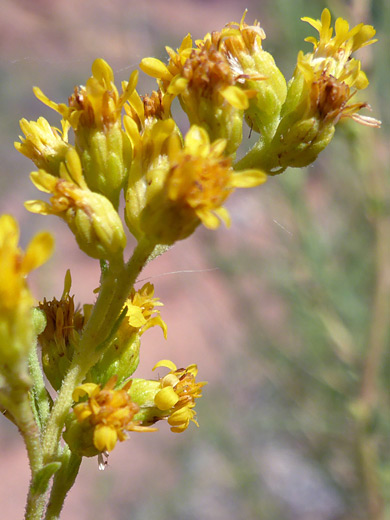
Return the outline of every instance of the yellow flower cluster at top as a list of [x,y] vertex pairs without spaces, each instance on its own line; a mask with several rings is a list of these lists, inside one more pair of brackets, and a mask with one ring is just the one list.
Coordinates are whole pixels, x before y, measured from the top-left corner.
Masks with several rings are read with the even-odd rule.
[[[265,182],[266,175],[282,171],[288,166],[300,166],[311,163],[333,136],[335,124],[344,116],[365,124],[377,126],[377,121],[357,113],[368,104],[364,102],[348,102],[357,91],[369,85],[359,60],[350,57],[353,52],[374,42],[375,29],[362,23],[350,29],[347,20],[336,19],[334,37],[329,11],[325,8],[319,21],[303,18],[319,31],[319,39],[307,38],[314,46],[313,53],[299,53],[293,78],[287,82],[271,54],[263,49],[264,31],[256,20],[251,26],[245,22],[246,11],[239,24],[234,22],[194,43],[190,34],[185,37],[177,51],[167,46],[168,64],[154,58],[144,58],[139,65],[142,70],[157,79],[159,89],[148,96],[141,97],[136,90],[138,72],[134,70],[119,92],[115,85],[113,71],[103,59],[93,62],[91,77],[70,96],[68,104],[52,102],[37,87],[33,90],[39,99],[62,115],[61,131],[51,127],[43,117],[34,122],[20,121],[25,135],[16,145],[19,151],[32,159],[39,169],[30,176],[38,189],[51,194],[50,202],[28,201],[25,206],[32,212],[58,215],[68,223],[81,249],[93,257],[108,260],[122,255],[126,242],[123,226],[117,212],[120,192],[124,191],[126,224],[135,238],[167,246],[190,235],[200,223],[211,229],[218,227],[220,219],[229,224],[229,215],[223,204],[236,187],[252,187]],[[235,154],[241,142],[244,119],[260,136],[259,141],[243,159],[234,165]],[[172,100],[177,96],[191,126],[184,138],[170,113]],[[67,138],[70,127],[75,133],[75,144],[71,145]],[[126,113],[122,123],[122,108]]]
[[[146,431],[158,420],[166,419],[174,432],[183,432],[191,422],[197,424],[194,406],[205,383],[196,383],[197,369],[195,364],[179,370],[171,361],[162,361],[154,368],[166,366],[171,372],[157,381],[131,378],[139,362],[141,336],[151,327],[159,326],[167,338],[167,327],[158,309],[162,304],[154,295],[154,288],[149,282],[136,291],[133,286],[143,266],[177,242],[190,236],[200,224],[213,231],[222,223],[230,227],[231,219],[225,204],[236,188],[253,188],[265,182],[268,176],[283,172],[287,167],[301,167],[310,164],[329,143],[340,120],[347,118],[369,126],[379,126],[379,121],[359,114],[368,104],[353,98],[369,84],[367,78],[353,52],[374,42],[375,31],[372,26],[361,24],[351,28],[346,20],[336,19],[334,35],[329,10],[324,8],[320,20],[302,18],[318,31],[320,38],[308,37],[314,49],[307,53],[299,52],[293,76],[287,81],[270,53],[262,47],[266,36],[259,22],[246,23],[246,11],[239,23],[233,22],[195,42],[188,33],[177,50],[167,47],[167,63],[152,57],[142,59],[140,69],[157,80],[156,90],[144,97],[137,92],[138,71],[133,71],[118,89],[110,66],[102,59],[94,60],[92,74],[83,86],[76,87],[67,104],[51,101],[37,86],[33,89],[38,99],[62,116],[57,129],[41,117],[36,121],[20,120],[23,135],[15,147],[33,161],[37,169],[31,173],[31,181],[49,199],[26,201],[25,208],[34,213],[58,216],[66,222],[82,251],[100,261],[102,273],[96,306],[75,307],[70,292],[70,274],[66,275],[64,291],[60,300],[44,301],[38,306],[46,326],[39,332],[43,369],[54,389],[60,392],[62,383],[80,358],[84,359],[84,371],[73,392],[74,410],[67,417],[64,437],[72,452],[88,456],[112,450],[118,440],[125,440],[127,430]],[[37,235],[23,255],[17,248],[18,231],[14,221],[8,216],[0,218],[0,309],[6,318],[0,324],[3,345],[10,335],[9,323],[14,319],[20,324],[31,310],[32,301],[23,279],[29,271],[45,261],[51,250],[51,240],[47,234]],[[258,135],[257,143],[237,161],[236,155],[242,140],[244,123]],[[176,97],[189,120],[189,129],[184,135],[172,115],[171,106]],[[132,256],[126,260],[126,227],[137,243]],[[121,196],[124,203],[124,219],[119,213]]]

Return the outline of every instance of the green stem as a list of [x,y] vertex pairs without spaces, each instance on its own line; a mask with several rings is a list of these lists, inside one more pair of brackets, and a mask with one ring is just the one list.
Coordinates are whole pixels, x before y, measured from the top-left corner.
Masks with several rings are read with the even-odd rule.
[[[141,243],[137,247],[128,263],[124,264],[122,260],[111,263],[103,275],[99,295],[83,335],[79,346],[53,406],[51,413],[47,418],[47,410],[43,407],[43,417],[48,420],[41,440],[39,431],[26,393],[25,392],[27,412],[21,415],[25,418],[26,426],[18,424],[22,431],[26,430],[25,439],[31,466],[32,476],[26,510],[26,520],[41,520],[43,511],[47,487],[38,488],[34,487],[34,478],[40,469],[44,472],[46,467],[50,467],[50,463],[57,461],[61,462],[61,466],[54,478],[53,487],[51,498],[47,511],[47,519],[53,520],[58,518],[67,492],[72,486],[76,478],[81,459],[74,455],[70,454],[67,447],[62,455],[58,454],[59,443],[67,415],[72,404],[72,395],[75,387],[81,384],[90,368],[95,364],[104,352],[97,348],[109,335],[120,313],[133,285],[142,269],[152,255],[155,248],[151,244]],[[36,373],[36,359],[32,354],[31,362],[34,378],[38,391],[42,390],[39,377]],[[9,410],[14,416],[18,417],[13,410]],[[36,431],[32,431],[34,425]]]
[[70,452],[68,448],[66,448],[61,458],[62,465],[58,472],[55,474],[46,513],[45,520],[58,520],[67,494],[73,485],[78,473],[82,458],[79,456]]
[[38,423],[41,429],[44,426],[50,414],[50,397],[46,389],[43,377],[41,366],[38,357],[37,348],[36,343],[31,349],[29,355],[29,372],[33,380],[33,386],[31,390],[33,404],[36,411]]
[[10,393],[9,403],[6,408],[12,415],[20,431],[26,446],[31,472],[31,477],[29,491],[27,498],[26,511],[25,520],[40,520],[45,502],[45,497],[44,493],[38,494],[34,492],[34,485],[35,477],[42,467],[42,455],[40,434],[40,430],[37,423],[32,409],[28,390],[30,386],[20,380],[20,384],[13,387]]
[[75,387],[81,384],[90,368],[96,363],[104,352],[104,350],[97,351],[97,347],[108,337],[120,313],[133,285],[142,269],[153,252],[154,246],[147,243],[140,243],[136,248],[129,262],[125,266],[122,262],[111,263],[103,277],[98,298],[86,327],[78,349],[56,399],[44,434],[42,443],[44,447],[44,463],[54,460],[57,448],[67,415],[72,404],[72,394]]
[[30,382],[21,378],[19,373],[16,372],[8,378],[13,384],[8,393],[2,392],[0,396],[1,405],[10,413],[15,423],[18,427],[25,443],[32,473],[36,471],[41,467],[42,461],[40,450],[40,431],[36,422],[34,414],[30,404],[29,391],[31,386]]

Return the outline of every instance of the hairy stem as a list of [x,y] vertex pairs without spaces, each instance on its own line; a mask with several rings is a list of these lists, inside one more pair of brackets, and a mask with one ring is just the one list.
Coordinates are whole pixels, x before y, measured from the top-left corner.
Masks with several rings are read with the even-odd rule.
[[55,474],[46,513],[45,520],[58,520],[67,494],[73,485],[77,476],[81,462],[81,457],[70,452],[70,450],[66,447],[61,457],[62,466],[56,474]]

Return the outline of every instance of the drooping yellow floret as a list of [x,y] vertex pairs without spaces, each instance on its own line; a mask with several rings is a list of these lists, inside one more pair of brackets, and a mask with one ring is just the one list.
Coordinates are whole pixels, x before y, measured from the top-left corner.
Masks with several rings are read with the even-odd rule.
[[185,430],[189,425],[190,421],[199,426],[195,418],[196,414],[194,409],[195,405],[195,399],[201,397],[202,387],[206,385],[206,382],[196,382],[196,377],[199,370],[195,364],[191,365],[186,368],[178,369],[174,363],[168,360],[162,360],[155,365],[154,369],[161,367],[170,368],[170,372],[160,380],[161,389],[157,392],[154,398],[155,404],[160,411],[169,411],[168,422],[171,427],[171,431],[179,433]]

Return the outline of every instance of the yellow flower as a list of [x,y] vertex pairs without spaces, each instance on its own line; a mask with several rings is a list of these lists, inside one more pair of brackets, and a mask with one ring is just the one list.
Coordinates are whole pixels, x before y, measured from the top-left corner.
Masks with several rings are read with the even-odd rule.
[[321,20],[316,20],[306,17],[302,19],[319,31],[319,40],[313,37],[309,37],[304,40],[313,43],[314,49],[312,53],[305,54],[301,51],[298,56],[297,70],[303,74],[305,82],[309,90],[308,98],[308,113],[315,114],[325,122],[332,121],[336,124],[341,117],[349,117],[358,122],[370,126],[380,126],[379,121],[356,113],[364,107],[368,107],[367,103],[359,102],[352,104],[348,103],[357,90],[365,89],[368,85],[368,80],[365,74],[361,69],[361,61],[350,57],[353,52],[378,40],[372,39],[376,31],[372,26],[361,23],[350,29],[347,21],[341,18],[337,19],[335,25],[335,34],[332,38],[333,30],[330,26],[331,16],[328,9],[324,9],[321,16]]
[[236,173],[231,167],[231,159],[224,156],[226,141],[222,139],[210,143],[208,135],[201,127],[192,126],[185,138],[183,149],[176,149],[172,146],[168,153],[170,168],[167,178],[167,197],[171,204],[177,208],[177,215],[189,220],[200,221],[209,229],[216,229],[220,224],[221,219],[228,227],[230,224],[230,217],[228,211],[222,205],[236,187],[253,187],[265,182],[266,176],[261,170],[244,170]]
[[84,305],[82,310],[74,306],[74,297],[70,296],[71,280],[70,270],[65,274],[64,289],[60,300],[54,299],[47,301],[46,298],[37,307],[44,313],[46,320],[46,326],[42,333],[37,337],[42,350],[42,364],[46,376],[55,390],[59,389],[63,379],[69,367],[80,338],[81,333],[89,317],[92,305]]
[[9,215],[1,215],[0,220],[0,372],[4,372],[5,378],[11,373],[13,366],[26,357],[33,341],[32,307],[33,299],[26,282],[26,277],[28,273],[45,263],[52,253],[54,245],[54,240],[50,233],[44,232],[39,233],[32,239],[24,253],[18,246],[19,236],[19,230],[17,222]]
[[53,175],[58,176],[60,163],[65,160],[66,153],[70,147],[68,140],[69,123],[62,119],[62,131],[51,126],[45,118],[41,117],[36,122],[23,119],[20,122],[20,126],[26,137],[19,136],[21,142],[15,142],[15,148],[24,155],[32,160],[38,168],[45,170]]
[[74,413],[78,422],[82,424],[88,430],[93,430],[93,444],[98,452],[113,451],[117,441],[124,441],[127,437],[127,431],[137,431],[141,432],[150,431],[156,431],[156,429],[147,427],[140,426],[138,421],[133,420],[134,415],[138,412],[139,406],[132,401],[129,395],[128,391],[131,385],[131,380],[121,390],[115,390],[116,378],[114,375],[106,384],[103,388],[99,385],[92,383],[86,383],[79,386],[73,391],[73,398],[76,402],[86,396],[87,400],[74,406]]
[[162,360],[155,365],[154,370],[159,367],[165,367],[171,369],[167,375],[160,379],[160,390],[155,394],[154,401],[157,408],[165,413],[169,411],[168,422],[171,427],[171,431],[179,433],[185,430],[191,421],[199,426],[195,418],[196,414],[194,409],[195,405],[195,399],[201,397],[202,387],[208,383],[204,382],[196,382],[196,377],[199,370],[195,364],[191,365],[184,369],[178,369],[174,363],[168,360]]
[[103,59],[96,59],[92,66],[92,75],[87,81],[85,86],[76,87],[74,92],[69,99],[69,106],[62,103],[59,104],[47,98],[38,87],[34,87],[34,93],[39,100],[62,115],[65,120],[69,122],[76,131],[80,125],[84,127],[95,127],[101,129],[105,129],[121,119],[121,111],[124,104],[130,96],[134,89],[136,84],[138,75],[137,71],[133,71],[128,82],[122,82],[122,93],[119,94],[114,82],[114,77],[112,69]]
[[67,124],[72,126],[75,133],[75,146],[81,161],[86,182],[90,189],[106,196],[117,209],[119,202],[119,196],[126,179],[131,158],[131,146],[128,138],[121,125],[123,106],[133,93],[137,82],[138,72],[134,71],[131,75],[129,81],[122,83],[122,91],[120,95],[115,85],[113,72],[110,66],[102,59],[96,59],[92,66],[92,76],[87,80],[86,85],[75,88],[73,95],[69,99],[69,105],[56,103],[47,98],[37,86],[34,91],[38,99],[61,114]]
[[367,126],[378,127],[381,123],[373,118],[357,114],[361,109],[369,106],[364,102],[350,102],[357,91],[366,88],[368,84],[367,77],[361,69],[361,62],[350,56],[352,52],[372,43],[375,32],[372,26],[360,24],[350,30],[348,21],[338,18],[335,22],[335,36],[330,25],[331,20],[329,10],[324,8],[320,21],[309,18],[302,18],[319,31],[319,40],[312,37],[305,39],[314,45],[313,52],[305,54],[301,51],[298,55],[297,65],[292,78],[288,84],[288,92],[280,114],[280,121],[271,140],[261,138],[235,167],[251,167],[256,166],[262,168],[269,174],[274,175],[282,173],[287,167],[303,167],[312,163],[331,141],[335,132],[335,127],[341,118],[350,118]]
[[358,49],[376,42],[377,40],[372,39],[376,32],[372,26],[361,23],[354,27],[350,31],[348,22],[341,18],[337,19],[335,25],[335,35],[332,39],[333,29],[330,27],[331,17],[329,9],[324,9],[321,16],[321,20],[317,20],[307,17],[303,17],[302,20],[307,22],[315,28],[319,33],[319,40],[313,37],[306,38],[305,41],[313,43],[315,52],[318,57],[337,57],[342,61],[347,62],[351,53]]
[[183,109],[189,117],[190,124],[200,125],[206,129],[212,140],[224,137],[227,141],[227,154],[234,154],[242,140],[242,124],[243,110],[249,107],[248,99],[257,93],[242,88],[236,84],[240,79],[240,75],[236,75],[230,66],[228,58],[224,53],[220,52],[217,33],[213,33],[214,36],[197,42],[197,48],[192,48],[192,40],[190,35],[186,36],[176,53],[170,47],[166,48],[170,58],[168,65],[154,58],[146,58],[141,61],[140,68],[146,73],[156,78],[164,96],[179,97]]
[[170,105],[172,100],[172,96],[163,95],[160,89],[157,91],[153,91],[151,95],[147,95],[140,97],[135,89],[124,107],[127,114],[134,122],[140,134],[145,133],[146,128],[151,126],[158,121],[168,119],[170,118]]
[[210,143],[209,136],[203,128],[193,125],[187,133],[183,145],[171,119],[157,122],[141,136],[133,120],[128,119],[129,125],[125,122],[134,145],[135,160],[144,165],[130,174],[126,197],[126,221],[131,232],[139,239],[143,236],[154,243],[169,245],[190,235],[201,222],[210,229],[218,228],[221,219],[229,226],[230,220],[227,210],[221,206],[236,187],[253,187],[265,182],[266,176],[261,170],[244,170],[240,172],[234,172],[231,159],[225,156],[226,140],[220,139]]
[[166,324],[162,319],[159,311],[154,308],[163,305],[163,303],[159,301],[159,298],[154,298],[154,287],[151,283],[146,283],[137,291],[133,288],[130,296],[125,303],[127,310],[126,316],[121,325],[118,331],[119,335],[127,336],[135,330],[141,335],[147,330],[154,326],[160,326],[166,339],[167,335],[167,328]]
[[240,22],[241,23],[231,22],[220,32],[218,49],[226,56],[232,71],[235,75],[237,85],[248,93],[249,105],[245,111],[245,118],[251,129],[262,134],[262,139],[270,139],[276,130],[279,119],[279,115],[287,93],[287,87],[285,78],[275,63],[273,56],[262,48],[262,42],[267,36],[257,20],[251,26],[245,23],[246,10]]
[[170,58],[167,66],[161,61],[155,58],[145,58],[141,61],[140,66],[141,70],[158,80],[161,89],[164,93],[168,92],[176,96],[186,85],[186,82],[181,76],[186,60],[188,59],[193,49],[192,39],[190,34],[186,35],[176,53],[171,47],[166,47],[166,50]]
[[90,191],[84,179],[80,159],[75,149],[71,148],[67,153],[65,162],[60,165],[58,178],[51,175],[43,170],[31,173],[30,177],[34,185],[41,191],[52,194],[50,203],[38,200],[27,201],[24,206],[31,212],[45,215],[52,214],[57,215],[65,220],[74,234],[81,249],[93,258],[108,258],[121,254],[126,243],[126,239],[120,218],[110,201],[103,195]]

